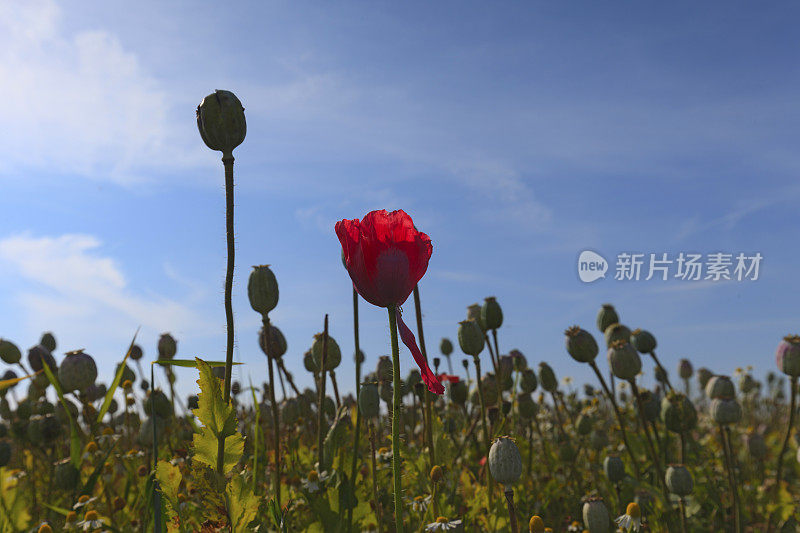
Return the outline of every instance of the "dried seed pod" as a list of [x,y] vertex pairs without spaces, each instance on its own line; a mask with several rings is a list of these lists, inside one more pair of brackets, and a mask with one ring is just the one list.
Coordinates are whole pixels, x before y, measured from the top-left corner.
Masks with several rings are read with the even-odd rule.
[[628,381],[632,381],[641,370],[642,366],[641,360],[637,352],[630,343],[625,340],[618,340],[611,345],[608,351],[608,356],[609,364],[613,373],[617,378]]
[[707,383],[705,390],[707,396],[712,399],[733,399],[735,396],[735,388],[729,376],[713,376]]
[[779,370],[785,374],[792,377],[800,377],[800,336],[796,335],[788,335],[780,342],[776,351],[776,362]]
[[626,342],[630,342],[631,332],[627,326],[617,323],[609,326],[605,331],[604,335],[607,348],[610,348],[614,342],[622,340]]
[[737,400],[733,399],[713,399],[710,406],[710,413],[712,418],[717,424],[724,425],[728,425],[738,423],[742,417],[742,411],[741,406]]
[[610,516],[608,510],[603,502],[603,499],[598,497],[591,497],[586,500],[583,506],[582,512],[584,525],[588,529],[589,533],[608,533],[610,529]]
[[565,336],[566,350],[572,358],[579,362],[588,363],[594,361],[598,354],[599,350],[598,346],[593,336],[588,332],[575,325],[565,331]]
[[17,364],[21,359],[21,352],[17,346],[10,341],[4,339],[0,339],[0,357],[6,364]]
[[553,370],[546,362],[541,362],[539,365],[539,369],[538,380],[544,390],[551,393],[557,390],[558,384],[557,379]]
[[89,355],[80,350],[76,350],[67,353],[58,370],[58,377],[62,387],[65,392],[78,391],[85,391],[89,386],[93,385],[97,377],[97,368],[94,359]]
[[653,352],[657,345],[655,337],[648,331],[636,328],[631,334],[629,340],[632,345],[638,352],[647,354]]
[[626,474],[624,464],[619,455],[611,454],[604,459],[603,466],[604,471],[609,480],[613,483],[617,483],[623,480]]
[[500,306],[495,297],[486,297],[484,303],[484,304],[481,308],[481,320],[487,330],[495,330],[501,327],[503,320],[503,314]]
[[597,315],[596,321],[598,329],[602,334],[611,325],[619,322],[619,317],[612,304],[603,304]]
[[243,142],[246,135],[246,121],[242,104],[235,94],[226,90],[216,90],[215,92],[205,97],[199,105],[196,112],[198,129],[204,142],[210,149],[223,152],[223,157],[232,155],[232,151]]
[[673,464],[668,466],[665,475],[666,484],[670,492],[679,496],[684,497],[692,493],[693,489],[693,479],[688,469],[683,464]]
[[522,459],[518,448],[514,442],[508,437],[504,436],[496,439],[490,449],[488,458],[489,468],[492,476],[498,483],[503,484],[507,491],[520,477],[522,472]]

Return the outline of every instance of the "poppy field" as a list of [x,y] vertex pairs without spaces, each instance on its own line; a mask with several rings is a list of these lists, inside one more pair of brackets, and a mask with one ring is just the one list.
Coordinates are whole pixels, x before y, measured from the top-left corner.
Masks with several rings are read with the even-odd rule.
[[[233,92],[217,91],[204,99],[197,110],[197,125],[204,144],[222,154],[226,194],[227,268],[225,286],[227,341],[225,360],[184,359],[178,348],[180,340],[165,332],[154,346],[145,346],[136,335],[120,352],[113,379],[102,384],[92,355],[58,345],[57,334],[47,332],[34,342],[1,331],[0,357],[7,367],[0,383],[0,533],[69,531],[156,532],[520,532],[788,532],[800,530],[800,450],[796,432],[797,384],[800,373],[800,335],[775,340],[775,368],[709,368],[659,352],[656,331],[637,328],[637,318],[600,301],[595,324],[564,325],[560,365],[588,366],[596,380],[583,384],[556,374],[548,362],[529,355],[534,346],[506,346],[503,341],[504,313],[499,299],[489,296],[480,303],[465,301],[466,315],[453,317],[450,338],[426,338],[420,282],[425,276],[436,243],[404,210],[378,210],[336,223],[330,235],[341,243],[341,261],[352,285],[352,337],[335,339],[328,332],[328,316],[321,312],[319,331],[309,331],[309,347],[290,346],[270,315],[280,304],[280,280],[268,265],[254,266],[246,281],[248,302],[263,324],[256,343],[267,360],[267,376],[241,371],[247,382],[233,381],[234,325],[232,307],[235,249],[233,221],[234,149],[246,139],[244,108]],[[386,308],[386,352],[366,355],[360,348],[359,307]],[[285,360],[301,360],[315,387],[300,389]],[[192,380],[194,393],[184,398],[175,390],[178,377]],[[336,376],[354,375],[356,390],[340,390]],[[644,388],[642,374],[655,376],[655,386]],[[764,382],[753,376],[768,369]]]

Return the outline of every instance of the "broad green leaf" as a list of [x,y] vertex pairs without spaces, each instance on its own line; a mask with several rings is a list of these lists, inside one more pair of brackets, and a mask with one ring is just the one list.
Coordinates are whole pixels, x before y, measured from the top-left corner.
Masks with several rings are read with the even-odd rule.
[[108,410],[116,390],[119,385],[128,359],[140,328],[137,329],[126,353],[126,354],[118,368],[114,379],[109,387],[104,399],[104,401],[98,413],[97,422],[101,422],[104,416]]
[[[200,428],[200,432],[194,434],[193,439],[194,455],[192,459],[208,466],[213,470],[217,469],[218,445],[217,438],[210,431],[205,428]],[[223,467],[224,474],[230,472],[238,463],[244,451],[244,440],[240,434],[235,433],[225,438],[225,443]]]
[[43,371],[41,370],[31,374],[11,379],[5,380],[0,380],[0,391],[5,390],[22,381],[33,377],[37,375]]
[[259,500],[250,487],[244,482],[244,477],[235,475],[230,481],[226,490],[228,494],[229,508],[229,512],[232,524],[232,531],[235,533],[250,531],[247,526],[251,522],[255,519],[259,506]]
[[161,492],[172,506],[177,510],[179,488],[182,480],[182,476],[179,468],[169,462],[161,459],[157,464],[156,471],[156,477],[159,482]]
[[80,468],[82,442],[79,432],[79,427],[74,419],[65,399],[63,393],[60,383],[55,377],[45,359],[42,359],[43,369],[48,379],[55,389],[60,402],[64,408],[68,418],[70,429],[70,461],[75,468]]
[[[192,360],[176,359],[170,360],[157,360],[152,362],[151,364],[157,364],[163,366],[173,366],[191,368],[198,368],[197,362],[201,359]],[[224,367],[227,363],[224,361],[202,361],[210,367]],[[235,362],[231,364],[234,366],[244,364],[242,363]]]

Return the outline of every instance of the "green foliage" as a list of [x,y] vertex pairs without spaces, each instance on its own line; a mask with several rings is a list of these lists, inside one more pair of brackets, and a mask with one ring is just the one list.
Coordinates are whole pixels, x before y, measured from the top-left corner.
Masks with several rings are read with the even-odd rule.
[[139,331],[139,329],[137,329],[127,351],[125,356],[119,365],[112,383],[108,388],[102,405],[97,417],[97,422],[100,422],[107,412],[110,406],[116,391],[121,381],[123,373],[126,367],[126,363],[133,347]]

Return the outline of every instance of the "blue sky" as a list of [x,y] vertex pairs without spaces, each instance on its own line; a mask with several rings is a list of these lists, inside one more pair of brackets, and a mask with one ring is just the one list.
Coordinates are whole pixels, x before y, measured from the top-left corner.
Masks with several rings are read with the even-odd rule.
[[[759,375],[774,367],[774,349],[783,335],[797,331],[797,221],[800,115],[796,4],[783,2],[767,6],[738,2],[648,4],[542,3],[241,2],[224,8],[212,2],[138,2],[135,11],[118,2],[0,2],[0,74],[3,78],[0,153],[0,334],[28,349],[44,330],[54,330],[62,351],[81,348],[94,355],[106,380],[139,325],[146,357],[154,356],[158,333],[170,331],[179,339],[179,357],[225,358],[223,288],[225,257],[223,176],[218,154],[205,148],[196,129],[194,109],[214,89],[234,90],[246,107],[248,138],[236,151],[236,273],[234,296],[240,379],[266,380],[266,363],[255,342],[259,321],[246,302],[246,279],[252,264],[273,264],[282,295],[272,318],[288,338],[287,365],[302,385],[312,384],[300,361],[328,312],[332,331],[346,355],[338,374],[343,389],[353,387],[350,282],[341,265],[333,224],[339,219],[361,217],[371,209],[405,209],[434,242],[434,254],[421,288],[428,346],[433,353],[441,336],[453,337],[467,305],[494,294],[507,315],[500,334],[501,352],[518,347],[533,365],[543,360],[580,383],[592,376],[564,353],[562,331],[575,322],[596,333],[593,319],[601,303],[613,302],[627,325],[651,330],[658,339],[661,360],[672,370],[682,356],[722,373],[752,364]],[[583,249],[596,250],[612,261],[617,253],[762,253],[759,280],[721,283],[599,280],[586,285],[577,278],[576,259]],[[362,342],[370,369],[388,348],[386,313],[361,301]],[[183,392],[194,387],[192,371],[180,371]],[[403,374],[414,364],[405,352]]]

